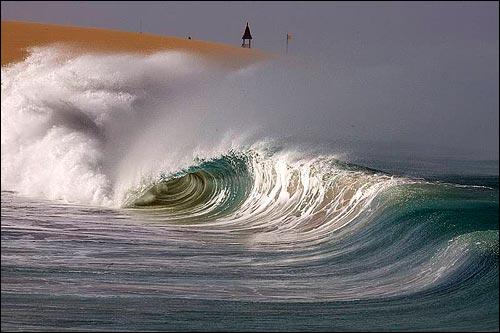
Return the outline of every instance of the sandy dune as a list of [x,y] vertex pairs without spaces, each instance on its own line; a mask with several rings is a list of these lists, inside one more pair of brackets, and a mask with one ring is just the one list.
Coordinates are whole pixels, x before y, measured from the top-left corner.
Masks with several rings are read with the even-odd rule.
[[29,47],[56,44],[64,44],[72,47],[78,52],[119,52],[148,54],[163,50],[181,50],[199,55],[228,66],[235,67],[265,59],[269,55],[254,49],[245,49],[235,46],[196,40],[192,40],[148,34],[89,28],[11,21],[1,21],[1,66],[11,63],[21,61],[27,56]]

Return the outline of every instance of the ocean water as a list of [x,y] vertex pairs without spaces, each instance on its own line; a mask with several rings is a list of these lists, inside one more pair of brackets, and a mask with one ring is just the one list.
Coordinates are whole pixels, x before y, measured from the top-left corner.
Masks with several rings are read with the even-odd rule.
[[[174,52],[150,56],[110,55],[69,56],[61,49],[38,49],[24,62],[2,69],[1,330],[267,330],[271,331],[388,330],[499,330],[498,218],[499,200],[498,162],[455,158],[398,159],[384,154],[358,155],[324,143],[321,149],[310,149],[256,128],[244,134],[239,119],[247,130],[255,119],[248,110],[227,112],[221,107],[230,101],[217,99],[249,75],[259,75],[259,68],[246,68],[236,73],[226,73],[198,59]],[[213,87],[220,80],[228,85]]]

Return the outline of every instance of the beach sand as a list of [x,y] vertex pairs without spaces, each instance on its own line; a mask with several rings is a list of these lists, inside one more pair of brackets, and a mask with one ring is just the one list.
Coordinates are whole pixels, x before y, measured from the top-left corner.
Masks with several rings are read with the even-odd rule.
[[68,46],[77,52],[86,53],[132,53],[149,54],[165,50],[183,51],[202,56],[209,60],[231,67],[236,67],[266,59],[270,56],[256,49],[246,49],[224,44],[155,35],[145,33],[127,32],[101,29],[12,21],[1,21],[1,66],[21,61],[28,55],[28,48],[36,46],[44,46],[56,44]]

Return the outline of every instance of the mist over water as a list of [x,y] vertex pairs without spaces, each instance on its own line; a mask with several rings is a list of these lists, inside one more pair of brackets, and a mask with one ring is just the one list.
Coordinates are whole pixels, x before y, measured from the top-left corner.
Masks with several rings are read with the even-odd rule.
[[[291,59],[276,59],[243,67],[239,70],[232,71],[187,54],[166,52],[149,56],[127,55],[92,55],[72,56],[62,48],[43,48],[35,50],[25,62],[2,69],[2,188],[15,190],[25,194],[85,203],[120,206],[126,191],[163,172],[175,172],[192,165],[194,158],[214,158],[233,149],[247,148],[258,142],[273,140],[279,144],[294,142],[296,150],[334,153],[345,158],[355,159],[366,154],[374,155],[400,154],[417,158],[421,156],[471,156],[459,150],[409,139],[410,144],[400,144],[409,137],[397,135],[413,128],[410,138],[422,137],[416,116],[405,118],[409,113],[401,109],[401,115],[389,115],[379,108],[378,99],[357,83],[362,75],[370,79],[367,73],[324,70],[319,66]],[[374,77],[392,75],[382,70]]]

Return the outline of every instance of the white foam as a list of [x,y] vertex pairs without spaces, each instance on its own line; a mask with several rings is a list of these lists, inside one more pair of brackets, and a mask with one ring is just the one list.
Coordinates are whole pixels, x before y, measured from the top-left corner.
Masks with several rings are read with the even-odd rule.
[[[12,190],[24,195],[41,197],[85,204],[102,205],[120,205],[126,190],[132,186],[138,186],[143,179],[169,167],[178,169],[179,165],[192,163],[195,148],[205,150],[196,138],[196,128],[201,126],[192,121],[197,110],[189,96],[204,82],[224,73],[209,66],[200,59],[179,52],[158,53],[150,56],[128,55],[90,55],[72,56],[69,51],[59,48],[35,48],[26,61],[2,68],[1,131],[2,190]],[[224,146],[228,143],[221,139],[217,143]],[[209,148],[217,149],[217,145],[208,143]]]

